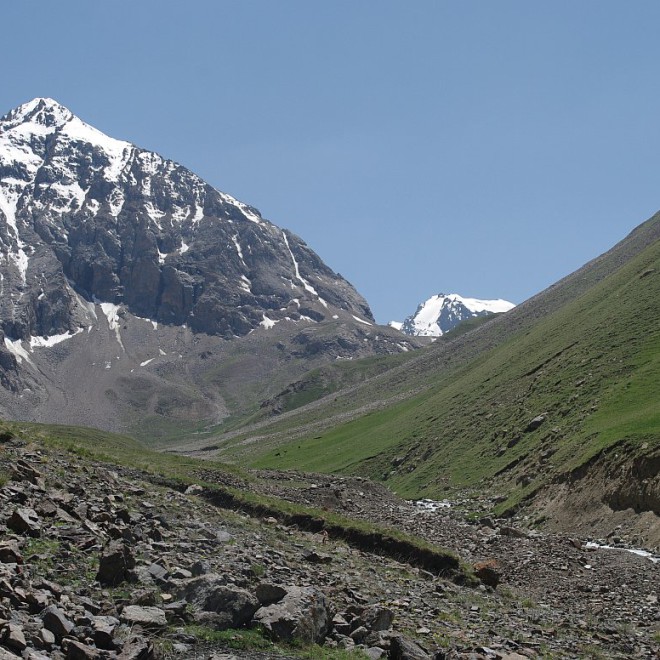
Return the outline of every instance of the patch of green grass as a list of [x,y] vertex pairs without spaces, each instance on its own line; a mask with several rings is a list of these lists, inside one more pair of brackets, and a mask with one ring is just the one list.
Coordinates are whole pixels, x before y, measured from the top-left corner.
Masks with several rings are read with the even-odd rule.
[[184,628],[186,633],[194,636],[200,641],[204,642],[221,644],[230,648],[241,650],[272,650],[275,645],[258,630],[246,629],[240,629],[218,630],[208,627],[197,625],[189,625]]
[[401,418],[403,412],[415,407],[416,401],[407,401],[382,412],[369,414],[352,421],[326,434],[306,438],[272,450],[254,459],[251,463],[252,467],[263,468],[268,467],[285,470],[290,469],[297,469],[314,472],[348,472],[352,466],[370,456],[377,455],[398,442],[397,431],[401,432],[405,429],[397,426],[397,419]]
[[186,633],[194,636],[201,642],[216,644],[237,650],[252,651],[268,651],[269,653],[293,656],[307,660],[358,660],[369,657],[359,651],[348,651],[323,647],[314,644],[306,645],[300,643],[288,644],[275,644],[270,640],[258,629],[230,629],[221,631],[198,625],[189,625],[185,627]]
[[606,650],[599,646],[592,644],[581,644],[580,647],[580,657],[591,660],[606,660],[606,658],[610,657]]
[[26,558],[35,555],[43,555],[53,558],[59,548],[60,544],[59,540],[38,537],[36,538],[28,538],[23,548],[23,553]]
[[0,469],[0,488],[4,487],[11,479],[11,474],[8,470],[4,469]]

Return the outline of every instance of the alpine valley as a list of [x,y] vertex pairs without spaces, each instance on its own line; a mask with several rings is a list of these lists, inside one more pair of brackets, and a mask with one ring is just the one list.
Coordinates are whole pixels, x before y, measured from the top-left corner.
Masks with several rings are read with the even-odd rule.
[[660,213],[648,220],[600,257],[519,305],[438,293],[398,327],[376,325],[367,302],[295,235],[270,223],[254,208],[216,189],[179,164],[99,132],[53,100],[38,97],[0,119],[0,659],[165,660],[289,659],[496,660],[660,657]]

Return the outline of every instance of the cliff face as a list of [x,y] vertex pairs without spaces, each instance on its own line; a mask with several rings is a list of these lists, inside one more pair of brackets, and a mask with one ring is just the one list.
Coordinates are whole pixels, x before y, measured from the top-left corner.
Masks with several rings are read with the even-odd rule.
[[51,99],[36,99],[10,112],[0,122],[0,243],[3,248],[1,322],[5,333],[16,340],[75,331],[81,322],[75,313],[75,289],[85,300],[122,304],[133,314],[162,323],[190,326],[194,331],[228,337],[243,336],[267,319],[274,321],[307,317],[317,321],[332,317],[335,309],[349,311],[368,321],[374,320],[366,302],[349,283],[331,270],[301,239],[263,219],[257,210],[217,190],[180,165],[98,132]]

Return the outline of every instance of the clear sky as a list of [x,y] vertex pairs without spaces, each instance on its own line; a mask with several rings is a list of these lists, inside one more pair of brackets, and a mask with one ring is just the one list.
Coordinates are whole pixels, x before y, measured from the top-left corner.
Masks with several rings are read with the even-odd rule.
[[454,292],[473,297],[501,297],[519,303],[602,252],[659,209],[660,97],[660,1],[588,0],[452,0],[237,0],[23,1],[2,3],[0,114],[36,96],[51,96],[99,129],[180,162],[217,187],[260,209],[264,217],[299,234],[331,267],[349,279],[368,300],[379,322],[403,318],[434,293]]

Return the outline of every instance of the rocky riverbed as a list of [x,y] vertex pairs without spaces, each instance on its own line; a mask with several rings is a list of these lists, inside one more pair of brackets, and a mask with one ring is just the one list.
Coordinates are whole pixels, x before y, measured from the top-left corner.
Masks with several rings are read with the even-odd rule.
[[[536,534],[507,522],[486,518],[469,524],[455,507],[426,510],[396,498],[381,486],[359,479],[257,472],[251,489],[369,521],[403,529],[455,550],[483,579],[477,586],[461,586],[399,558],[366,551],[328,534],[306,532],[271,517],[252,517],[240,511],[222,509],[205,499],[201,488],[178,489],[158,484],[148,473],[97,463],[79,454],[25,443],[15,437],[0,444],[0,651],[0,658],[59,659],[233,658],[337,657],[387,658],[417,660],[432,658],[516,659],[543,657],[655,658],[659,649],[658,565],[633,554],[585,548],[584,540]],[[226,476],[232,486],[247,486],[239,477]],[[211,476],[199,470],[200,480]]]

